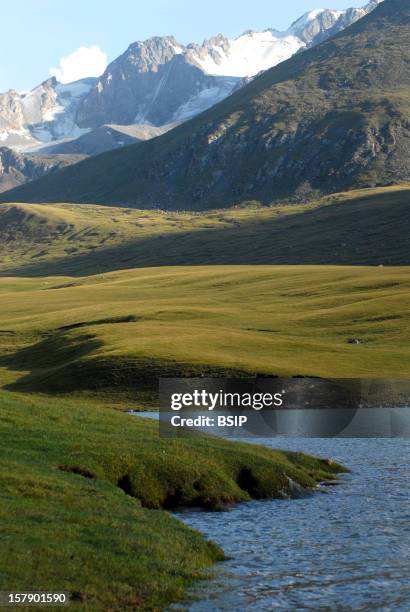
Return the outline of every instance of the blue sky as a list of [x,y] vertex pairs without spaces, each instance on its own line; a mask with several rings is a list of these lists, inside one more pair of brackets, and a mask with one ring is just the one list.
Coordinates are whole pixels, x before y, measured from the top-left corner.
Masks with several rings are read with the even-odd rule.
[[[94,70],[121,54],[132,41],[145,39],[154,35],[172,34],[182,43],[197,42],[221,32],[230,37],[235,37],[247,29],[259,30],[268,28],[285,29],[304,12],[316,8],[343,8],[366,5],[366,0],[293,0],[277,2],[269,0],[117,0],[14,0],[3,4],[2,9],[0,45],[0,92],[9,89],[26,90],[46,79],[53,68],[56,75],[69,74],[81,63],[84,67],[93,64]],[[82,47],[95,47],[90,53],[79,52],[68,61],[62,73],[60,61]]]

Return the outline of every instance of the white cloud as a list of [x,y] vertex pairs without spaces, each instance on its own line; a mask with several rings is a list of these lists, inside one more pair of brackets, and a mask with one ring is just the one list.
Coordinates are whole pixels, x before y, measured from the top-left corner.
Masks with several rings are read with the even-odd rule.
[[101,50],[99,46],[94,45],[89,47],[80,47],[72,53],[67,56],[60,59],[59,68],[51,68],[49,72],[51,76],[55,76],[60,83],[68,83],[82,78],[94,76],[95,77],[100,76],[104,71],[107,65],[107,56],[105,52]]

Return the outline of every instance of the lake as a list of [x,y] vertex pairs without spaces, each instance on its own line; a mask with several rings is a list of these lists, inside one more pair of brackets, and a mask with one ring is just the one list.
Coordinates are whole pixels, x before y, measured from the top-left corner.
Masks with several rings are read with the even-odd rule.
[[258,438],[252,441],[271,447],[301,451],[323,457],[331,457],[349,467],[353,473],[343,477],[340,485],[328,487],[308,498],[296,500],[257,501],[239,505],[229,512],[176,512],[178,518],[217,542],[232,559],[216,566],[212,580],[197,583],[189,594],[198,601],[187,601],[184,607],[194,612],[213,610],[351,610],[410,610],[410,604],[410,520],[409,471],[410,441],[397,439],[294,439],[278,438],[266,440]]

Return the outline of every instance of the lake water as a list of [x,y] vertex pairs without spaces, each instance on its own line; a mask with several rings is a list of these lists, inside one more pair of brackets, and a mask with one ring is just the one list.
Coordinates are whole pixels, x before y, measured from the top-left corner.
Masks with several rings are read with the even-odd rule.
[[301,451],[323,457],[331,457],[352,469],[352,473],[343,477],[342,483],[306,499],[253,502],[239,505],[227,513],[176,513],[179,518],[219,544],[232,559],[215,567],[212,580],[198,583],[190,593],[191,598],[183,607],[194,612],[217,610],[239,611],[244,610],[325,610],[332,611],[367,610],[410,611],[410,521],[409,472],[410,440],[392,439],[277,439],[271,440],[255,440],[258,444],[279,448]]

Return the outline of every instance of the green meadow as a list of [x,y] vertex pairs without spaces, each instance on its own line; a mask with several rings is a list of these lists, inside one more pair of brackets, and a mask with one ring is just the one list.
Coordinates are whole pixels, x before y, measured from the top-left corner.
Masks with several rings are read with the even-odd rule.
[[[241,375],[252,373],[331,376],[408,376],[410,271],[406,268],[387,268],[292,266],[206,266],[139,269],[85,277],[0,278],[0,379],[4,390],[0,391],[1,464],[0,481],[2,552],[0,563],[0,589],[68,591],[73,604],[91,609],[160,609],[182,598],[191,581],[206,576],[207,568],[224,557],[222,550],[172,517],[166,510],[183,505],[218,509],[230,503],[288,495],[290,479],[308,488],[335,476],[343,467],[298,454],[277,452],[256,446],[201,437],[181,440],[160,440],[156,423],[128,415],[123,409],[154,406],[159,375]],[[360,345],[349,344],[349,337],[360,338]]]
[[0,589],[69,591],[73,604],[90,609],[160,609],[184,597],[186,586],[207,574],[207,568],[225,557],[219,548],[172,517],[167,511],[179,506],[223,509],[227,504],[289,495],[289,479],[307,487],[334,477],[345,468],[319,459],[206,437],[175,440],[160,440],[156,422],[127,415],[128,408],[156,409],[159,376],[232,376],[275,375],[378,379],[381,396],[395,399],[386,380],[410,378],[410,270],[408,260],[405,212],[410,188],[404,186],[336,195],[314,204],[260,208],[254,203],[245,208],[203,213],[171,213],[82,205],[1,205],[0,212],[0,426],[2,434],[0,482],[0,529],[3,549],[0,558]]
[[0,318],[1,375],[8,388],[53,393],[130,391],[143,397],[155,389],[159,375],[197,375],[205,373],[219,375],[261,374],[355,378],[408,379],[410,367],[410,272],[409,268],[312,266],[200,266],[138,269],[81,278],[0,278],[1,313]]

